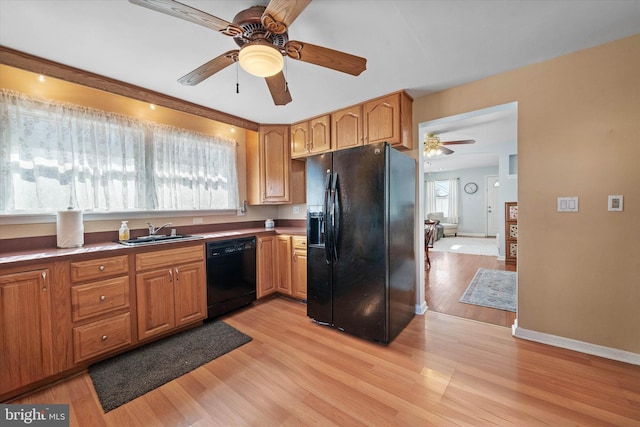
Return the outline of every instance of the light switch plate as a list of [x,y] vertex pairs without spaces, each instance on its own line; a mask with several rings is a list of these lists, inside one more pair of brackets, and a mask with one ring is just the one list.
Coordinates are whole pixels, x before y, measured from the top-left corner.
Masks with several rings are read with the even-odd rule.
[[623,195],[609,195],[608,198],[608,211],[623,211]]
[[578,212],[578,197],[557,197],[557,212]]

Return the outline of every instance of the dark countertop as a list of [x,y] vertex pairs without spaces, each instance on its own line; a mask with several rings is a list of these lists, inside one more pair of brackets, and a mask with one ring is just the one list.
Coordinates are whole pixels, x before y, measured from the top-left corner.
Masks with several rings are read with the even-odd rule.
[[274,234],[297,235],[306,235],[306,227],[276,227],[275,229],[257,228],[251,228],[228,230],[206,233],[196,233],[191,235],[201,238],[194,240],[170,241],[138,246],[128,246],[115,242],[92,243],[81,247],[64,249],[58,248],[44,248],[37,250],[32,250],[16,252],[9,252],[0,254],[0,268],[16,267],[23,263],[29,263],[34,261],[45,262],[61,261],[67,258],[71,258],[89,254],[107,256],[127,255],[131,253],[153,250],[169,249],[173,247],[212,241],[243,237]]

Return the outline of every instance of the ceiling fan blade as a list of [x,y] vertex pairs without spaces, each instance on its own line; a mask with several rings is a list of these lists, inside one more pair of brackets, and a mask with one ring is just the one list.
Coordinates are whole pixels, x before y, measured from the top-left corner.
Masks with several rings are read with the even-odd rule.
[[449,149],[445,147],[440,147],[441,152],[445,155],[449,155],[454,153],[454,151]]
[[191,7],[173,0],[129,0],[130,3],[137,5],[162,13],[192,22],[217,31],[230,36],[235,36],[242,33],[242,29],[227,21]]
[[286,53],[290,58],[332,69],[356,76],[362,73],[366,68],[367,59],[346,53],[323,47],[297,41],[288,41],[285,46]]
[[448,145],[467,144],[471,144],[475,143],[475,140],[458,140],[456,141],[450,141],[442,142],[442,145]]
[[179,79],[178,80],[181,84],[186,85],[193,86],[199,83],[237,61],[238,57],[238,50],[231,50],[215,58],[192,71]]
[[291,95],[289,90],[287,84],[286,80],[282,71],[272,76],[264,78],[265,79],[275,104],[276,105],[285,105],[292,101]]
[[281,34],[288,30],[287,29],[303,10],[307,7],[311,0],[271,0],[263,14],[261,20],[264,27],[269,31],[276,34]]

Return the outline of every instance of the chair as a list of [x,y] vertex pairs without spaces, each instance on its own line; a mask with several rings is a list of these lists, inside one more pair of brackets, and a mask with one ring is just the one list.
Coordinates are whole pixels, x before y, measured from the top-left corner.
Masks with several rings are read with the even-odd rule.
[[425,258],[427,263],[427,267],[430,268],[431,264],[430,263],[429,255],[428,251],[429,247],[434,247],[432,242],[436,228],[436,222],[429,221],[425,221],[424,237],[425,241]]
[[443,232],[443,236],[452,235],[457,236],[458,228],[458,224],[454,223],[449,223],[445,222],[445,218],[443,212],[434,212],[427,214],[427,219],[433,221],[439,221],[439,223],[442,228]]

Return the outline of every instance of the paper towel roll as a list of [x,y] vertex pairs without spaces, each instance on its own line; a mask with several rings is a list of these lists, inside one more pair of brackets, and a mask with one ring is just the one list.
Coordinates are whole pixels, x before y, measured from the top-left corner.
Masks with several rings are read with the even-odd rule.
[[57,214],[57,222],[56,226],[57,232],[57,246],[60,248],[70,248],[83,246],[84,242],[84,232],[82,211],[78,210],[71,209],[63,211],[59,211]]

